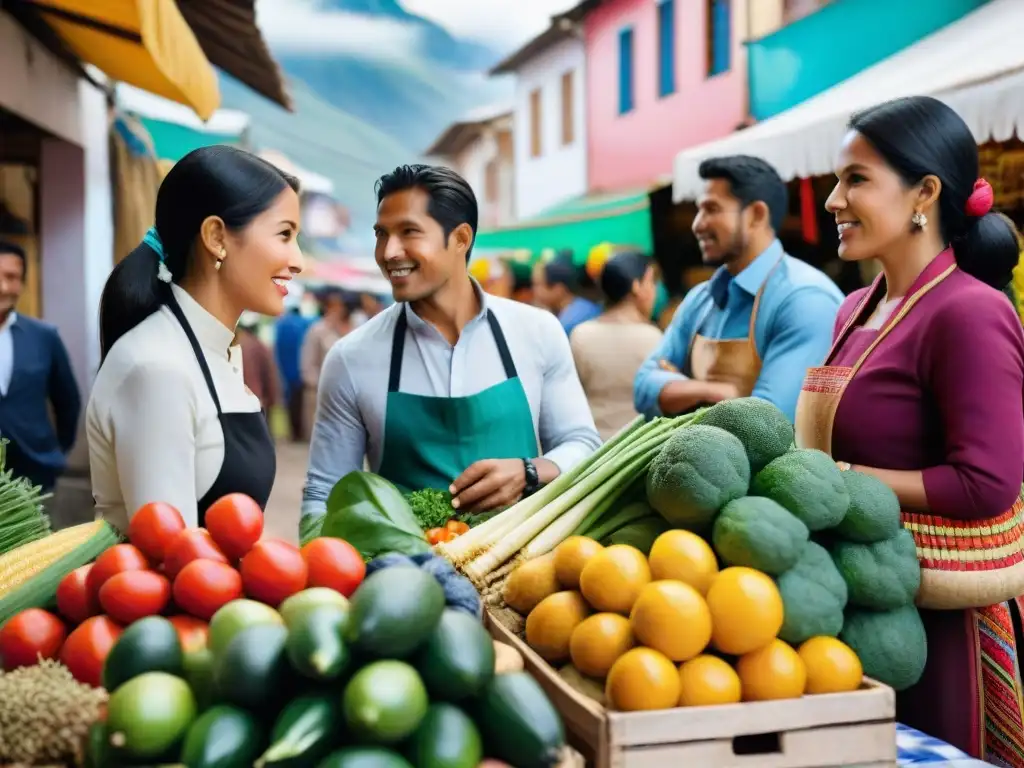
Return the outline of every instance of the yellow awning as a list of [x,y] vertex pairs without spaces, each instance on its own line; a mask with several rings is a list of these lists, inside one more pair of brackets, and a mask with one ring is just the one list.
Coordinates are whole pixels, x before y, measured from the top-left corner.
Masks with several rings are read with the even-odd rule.
[[220,97],[216,74],[174,0],[30,0],[71,51],[84,61],[94,65],[110,77],[191,107],[202,120],[209,119],[219,106]]

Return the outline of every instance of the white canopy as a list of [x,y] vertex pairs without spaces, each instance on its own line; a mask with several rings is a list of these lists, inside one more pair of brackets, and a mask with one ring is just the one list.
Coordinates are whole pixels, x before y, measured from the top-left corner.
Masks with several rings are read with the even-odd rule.
[[887,100],[910,95],[931,95],[949,104],[965,119],[980,144],[990,139],[1002,141],[1024,133],[1024,48],[1021,37],[1024,26],[1024,0],[993,0],[972,13],[831,88],[774,117],[715,141],[679,152],[674,161],[673,197],[676,202],[696,198],[704,186],[697,173],[700,162],[710,157],[735,154],[757,155],[772,164],[785,180],[831,173],[835,156],[850,117],[858,111]]

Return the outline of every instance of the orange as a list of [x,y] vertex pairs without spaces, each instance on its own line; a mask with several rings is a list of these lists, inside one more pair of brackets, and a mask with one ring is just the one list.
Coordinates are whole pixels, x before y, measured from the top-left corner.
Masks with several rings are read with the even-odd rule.
[[629,620],[625,617],[615,613],[599,613],[587,618],[573,630],[570,640],[570,654],[573,666],[581,673],[591,677],[604,678],[615,661],[634,646],[635,642]]
[[556,547],[554,551],[554,566],[557,579],[564,589],[579,589],[580,575],[583,569],[592,557],[604,549],[600,543],[588,537],[582,536],[571,536]]
[[710,642],[712,631],[711,615],[703,598],[695,588],[680,581],[667,580],[650,583],[642,589],[633,607],[630,617],[633,633],[641,644],[660,652],[675,662],[687,661],[702,653]]
[[777,638],[764,647],[742,656],[736,663],[736,670],[741,681],[743,701],[761,701],[798,698],[805,692],[807,673],[803,660],[793,648]]
[[605,691],[608,704],[611,709],[627,711],[666,709],[677,707],[680,694],[680,679],[675,666],[662,654],[649,648],[634,648],[623,655],[614,663],[608,674]]
[[528,645],[547,661],[552,662],[564,661],[569,658],[571,636],[576,627],[590,614],[589,608],[580,593],[573,591],[563,591],[551,595],[540,602],[527,617],[525,625],[525,638]]
[[628,545],[613,545],[602,550],[591,557],[580,573],[580,590],[585,598],[595,610],[600,611],[628,614],[640,592],[652,579],[646,558],[640,550]]
[[683,530],[669,530],[658,537],[653,544],[648,558],[652,576],[656,580],[676,580],[681,581],[695,588],[702,595],[706,595],[712,581],[719,571],[716,557],[710,545],[701,537],[691,532]]
[[679,706],[704,706],[739,703],[742,697],[740,679],[735,670],[724,660],[710,655],[700,655],[682,664],[679,670],[681,689]]
[[777,587],[773,580],[763,573],[747,567],[731,567],[723,570],[714,579],[705,598],[711,613],[713,630],[712,643],[719,651],[733,655],[743,655],[763,647],[776,637],[783,624],[783,602]]
[[833,637],[819,636],[806,640],[797,651],[807,670],[807,693],[812,694],[851,692],[858,689],[863,677],[862,664],[854,651],[843,642]]

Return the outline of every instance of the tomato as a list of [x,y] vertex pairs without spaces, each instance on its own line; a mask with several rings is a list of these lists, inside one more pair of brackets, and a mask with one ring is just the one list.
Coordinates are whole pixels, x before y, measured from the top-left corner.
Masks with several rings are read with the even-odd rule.
[[340,538],[322,537],[311,540],[303,547],[301,552],[308,569],[308,587],[329,587],[349,598],[365,577],[366,565],[360,553],[352,545]]
[[128,533],[128,540],[139,549],[155,564],[163,561],[167,548],[171,542],[186,526],[180,512],[174,507],[168,504],[158,502],[144,505],[132,517],[129,522]]
[[22,666],[30,666],[36,664],[39,658],[50,659],[56,658],[66,637],[66,629],[62,621],[50,612],[37,608],[29,608],[14,615],[0,629],[0,655],[5,670],[10,670]]
[[426,538],[429,544],[434,545],[444,542],[450,541],[453,537],[452,532],[446,528],[442,527],[438,527],[427,530],[426,533]]
[[230,560],[237,561],[249,552],[262,535],[264,524],[263,511],[256,502],[245,494],[236,493],[227,495],[216,501],[205,513],[205,526],[219,547]]
[[56,605],[59,613],[73,625],[79,624],[86,619],[99,613],[101,609],[96,595],[88,589],[87,578],[93,564],[87,564],[76,569],[65,576],[58,585],[56,592]]
[[296,546],[279,539],[260,540],[241,561],[241,572],[246,594],[251,598],[275,607],[286,598],[306,588],[308,577],[308,569],[300,551]]
[[103,667],[107,656],[123,630],[119,625],[107,616],[95,616],[86,620],[67,636],[60,654],[60,660],[78,681],[96,687],[101,687]]
[[208,623],[202,620],[188,615],[176,615],[168,618],[177,631],[183,649],[186,653],[206,647],[208,635]]
[[454,519],[450,519],[444,528],[451,533],[454,538],[465,533],[470,529],[467,523]]
[[243,596],[242,578],[236,569],[226,563],[203,559],[191,561],[183,567],[172,584],[175,603],[179,608],[200,619],[209,620],[220,607]]
[[113,576],[104,583],[99,592],[99,601],[105,613],[120,624],[127,625],[137,620],[148,616],[159,615],[166,607],[170,599],[171,585],[167,578],[154,571],[140,571],[138,572],[122,572]]
[[217,545],[207,530],[203,528],[185,529],[178,534],[168,547],[163,564],[164,574],[173,581],[185,566],[195,560],[200,559],[208,560],[226,564],[228,559]]
[[118,573],[125,571],[131,571],[148,570],[150,566],[142,552],[132,544],[118,544],[103,552],[95,561],[86,578],[86,584],[91,597],[98,598],[99,591],[106,580]]

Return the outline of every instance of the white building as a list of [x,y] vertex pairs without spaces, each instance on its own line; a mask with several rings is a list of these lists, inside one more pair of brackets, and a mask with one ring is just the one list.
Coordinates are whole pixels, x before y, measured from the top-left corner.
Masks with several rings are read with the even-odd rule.
[[516,219],[515,200],[517,184],[515,173],[513,118],[511,110],[506,107],[485,107],[474,111],[448,127],[435,141],[425,153],[433,162],[450,167],[465,178],[476,194],[479,208],[479,229],[486,229],[508,225]]
[[514,74],[516,78],[513,134],[516,182],[514,211],[517,219],[530,218],[555,205],[586,193],[588,180],[587,169],[584,42],[577,25],[568,19],[553,21],[552,26],[505,59],[491,71],[492,75]]

